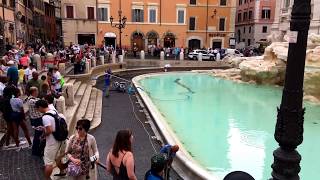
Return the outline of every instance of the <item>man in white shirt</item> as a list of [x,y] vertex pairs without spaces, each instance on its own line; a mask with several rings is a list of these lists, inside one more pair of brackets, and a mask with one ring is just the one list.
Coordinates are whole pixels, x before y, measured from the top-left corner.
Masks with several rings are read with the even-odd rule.
[[62,77],[59,71],[58,72],[58,67],[56,67],[53,69],[53,73],[54,87],[55,91],[59,93],[60,92],[62,92],[61,81]]
[[31,63],[30,63],[28,68],[24,70],[26,71],[25,72],[24,75],[25,73],[25,78],[26,82],[27,82],[32,79],[32,73],[38,71],[34,68],[36,67]]
[[[59,151],[61,147],[62,142],[57,141],[54,137],[52,133],[55,131],[55,118],[49,115],[42,115],[42,120],[44,128],[46,140],[46,145],[44,151],[44,157],[45,169],[44,171],[46,180],[50,180],[50,177],[54,168],[56,155],[59,155]],[[40,112],[45,114],[48,113],[55,115],[57,112],[49,109],[47,101],[43,100],[40,100],[36,102],[36,107]]]

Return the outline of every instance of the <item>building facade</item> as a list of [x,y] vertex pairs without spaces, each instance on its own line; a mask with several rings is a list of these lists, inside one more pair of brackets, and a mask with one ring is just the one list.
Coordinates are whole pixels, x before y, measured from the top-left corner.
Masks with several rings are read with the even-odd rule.
[[238,0],[237,4],[236,27],[236,39],[237,43],[244,43],[246,47],[253,45],[257,42],[262,41],[266,41],[267,37],[271,32],[271,27],[274,21],[275,15],[275,10],[276,0],[267,0],[269,1],[261,0]]
[[45,0],[44,2],[45,12],[44,20],[45,32],[45,40],[53,42],[56,42],[57,38],[56,20],[55,13],[55,7],[53,2],[49,2],[49,0]]
[[62,20],[63,38],[65,46],[71,43],[75,43],[82,44],[86,43],[91,44],[96,44],[97,34],[97,25],[96,14],[97,0],[87,0],[83,1],[77,0],[62,0],[61,2]]
[[33,17],[33,7],[34,9],[33,1],[31,0],[16,0],[15,14],[16,18],[15,21],[17,29],[17,33],[16,31],[17,36],[17,40],[22,40],[26,42],[29,42],[33,40],[34,39],[33,34],[34,36]]
[[204,47],[217,48],[226,48],[230,47],[229,40],[234,37],[235,25],[236,1],[224,0],[189,0],[188,3],[188,22],[187,37],[186,42],[189,48],[200,48]]
[[[290,23],[292,7],[294,2],[293,0],[278,0],[276,3],[276,13],[274,22],[272,26],[272,31],[285,34],[290,30]],[[320,0],[311,0],[311,22],[309,32],[310,33],[320,34],[320,10],[319,12],[320,6]]]
[[2,0],[0,3],[0,19],[2,22],[2,26],[4,26],[0,28],[2,28],[3,34],[1,34],[3,43],[6,44],[12,44],[14,43],[16,39],[15,30],[15,22],[14,24],[15,19],[15,15],[14,11],[15,7],[15,1],[13,0]]
[[[164,47],[188,47],[192,48],[213,47],[229,47],[229,39],[234,37],[234,28],[236,5],[235,0],[137,0],[90,0],[83,2],[72,0],[62,0],[64,44],[75,43],[84,43],[86,38],[90,40],[89,35],[98,46],[104,44],[110,44],[109,40],[111,39],[111,44],[115,46],[119,43],[120,34],[118,29],[111,26],[110,17],[113,17],[113,25],[119,22],[119,10],[121,10],[121,17],[126,17],[126,24],[121,34],[122,45],[124,48],[131,49],[133,45],[137,46],[139,50],[146,50],[152,45]],[[91,18],[92,11],[94,14]]]

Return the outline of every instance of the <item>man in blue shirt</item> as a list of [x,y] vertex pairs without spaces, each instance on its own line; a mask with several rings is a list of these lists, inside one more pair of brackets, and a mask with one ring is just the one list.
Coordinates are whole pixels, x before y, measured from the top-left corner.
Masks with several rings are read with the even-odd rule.
[[164,169],[166,165],[166,158],[164,154],[160,153],[155,155],[151,158],[151,168],[145,175],[145,180],[164,180],[164,178],[162,177]]
[[165,154],[166,158],[167,157],[166,161],[166,166],[164,171],[165,175],[164,175],[166,180],[169,177],[170,171],[171,166],[174,158],[175,157],[178,150],[179,150],[179,146],[177,145],[173,145],[173,146],[169,144],[167,144],[165,145],[160,149],[160,153]]
[[105,82],[104,87],[104,95],[105,97],[109,97],[109,93],[111,80],[111,75],[112,73],[111,68],[107,68],[109,69],[105,72],[104,79]]
[[19,79],[18,69],[15,65],[14,61],[10,60],[12,61],[10,61],[7,63],[10,67],[8,68],[7,73],[8,83],[11,84],[15,85],[17,88],[17,84]]

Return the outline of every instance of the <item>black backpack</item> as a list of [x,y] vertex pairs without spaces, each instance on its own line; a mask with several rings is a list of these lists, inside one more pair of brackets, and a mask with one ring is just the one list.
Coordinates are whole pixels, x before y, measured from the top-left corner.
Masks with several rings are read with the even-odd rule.
[[44,115],[48,115],[54,118],[55,120],[55,131],[53,132],[52,133],[54,137],[57,141],[65,141],[67,139],[68,135],[68,129],[66,121],[63,117],[59,116],[58,112],[56,112],[56,114],[49,113],[45,113]]

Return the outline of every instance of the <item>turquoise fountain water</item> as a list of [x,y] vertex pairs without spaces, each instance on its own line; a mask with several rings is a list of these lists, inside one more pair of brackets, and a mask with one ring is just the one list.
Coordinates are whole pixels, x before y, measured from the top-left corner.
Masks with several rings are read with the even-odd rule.
[[[281,88],[238,83],[227,80],[216,78],[206,74],[188,73],[169,73],[161,75],[147,77],[139,81],[144,91],[148,93],[150,98],[157,107],[188,152],[199,164],[222,179],[228,172],[239,170],[245,171],[251,174],[257,180],[265,180],[271,177],[271,165],[273,161],[272,152],[277,148],[277,144],[273,137],[276,120],[276,108],[279,104],[281,99]],[[304,142],[298,149],[302,156],[302,170],[300,174],[302,180],[310,180],[319,179],[320,151],[320,107],[305,103],[306,110],[304,128]]]

